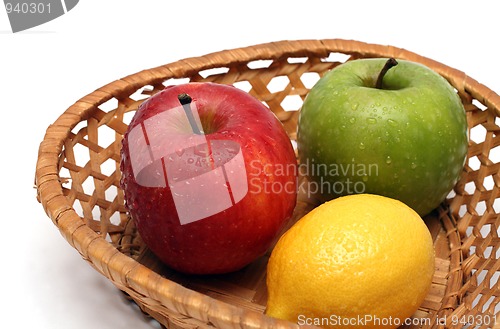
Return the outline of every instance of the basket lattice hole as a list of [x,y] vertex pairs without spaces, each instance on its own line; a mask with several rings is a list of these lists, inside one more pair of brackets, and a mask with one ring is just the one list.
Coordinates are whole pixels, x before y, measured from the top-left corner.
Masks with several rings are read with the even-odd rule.
[[459,208],[458,214],[461,219],[467,212],[467,206],[464,204],[462,204]]
[[477,99],[473,99],[472,102],[473,105],[478,109],[482,111],[485,111],[487,108],[487,106],[483,104],[479,101]]
[[129,125],[133,118],[135,114],[135,111],[130,111],[125,113],[124,112],[122,120],[125,124]]
[[497,146],[489,150],[489,159],[495,164],[500,162],[500,146]]
[[91,214],[92,215],[90,219],[92,219],[96,221],[100,221],[102,217],[102,215],[100,207],[96,206],[95,205],[92,209]]
[[464,189],[466,193],[467,191],[467,193],[472,195],[474,192],[476,188],[476,186],[474,182],[472,181],[467,183],[466,182]]
[[305,63],[308,59],[308,57],[288,57],[287,60],[288,63],[293,64],[301,64]]
[[[483,252],[483,257],[486,258],[490,258],[491,254],[492,256],[493,246],[489,246],[485,248]],[[497,272],[494,274],[499,273],[500,275],[500,272]]]
[[70,172],[67,168],[63,167],[62,167],[59,172],[59,175],[61,183],[64,188],[70,188],[71,184],[71,176]]
[[252,85],[247,81],[238,81],[233,83],[233,86],[248,93],[252,89]]
[[79,133],[83,134],[82,133],[87,130],[85,130],[87,126],[87,125],[86,121],[80,121],[72,128],[71,132],[76,135]]
[[98,128],[98,145],[104,149],[105,149],[113,145],[117,140],[117,136],[115,131],[109,127],[104,125]]
[[288,85],[289,85],[290,81],[287,76],[276,76],[271,79],[267,86],[269,92],[274,93],[280,92],[285,90]]
[[135,101],[139,101],[147,98],[151,96],[152,92],[154,91],[154,87],[151,85],[147,85],[141,88],[140,88],[128,97],[131,99]]
[[88,196],[92,196],[95,190],[94,178],[90,176],[88,176],[81,184],[81,188],[82,188],[84,193]]
[[449,199],[453,199],[456,195],[456,194],[455,190],[451,190],[447,196],[446,198],[447,200]]
[[84,167],[90,160],[90,158],[89,149],[83,145],[79,143],[78,143],[73,146],[72,154],[73,153],[74,158],[74,162],[77,166],[82,167]]
[[495,117],[495,121],[494,122],[497,127],[500,127],[500,117]]
[[479,170],[481,163],[477,156],[473,156],[468,159],[468,166],[473,170]]
[[470,140],[478,144],[484,141],[485,140],[487,131],[485,127],[481,125],[478,125],[470,129]]
[[320,79],[320,75],[318,73],[314,72],[306,72],[302,74],[300,78],[303,84],[307,89],[311,89],[318,81]]
[[119,212],[115,212],[110,216],[109,220],[111,224],[119,226],[120,225],[122,225],[122,220],[121,216]]
[[247,63],[247,67],[250,69],[264,69],[269,67],[273,62],[273,60],[256,60]]
[[486,203],[485,201],[482,201],[478,202],[475,208],[476,213],[479,215],[483,215],[485,213],[486,209]]
[[174,85],[178,85],[185,84],[190,82],[190,78],[186,78],[188,77],[184,78],[172,78],[168,79],[162,83],[165,87],[168,86]]
[[343,53],[331,52],[328,57],[320,59],[323,62],[342,63],[346,62],[350,57],[350,55],[344,54]]
[[75,200],[72,206],[75,211],[79,217],[84,218],[83,209],[82,205],[80,200],[76,199],[78,200]]
[[488,272],[487,270],[481,270],[473,269],[471,273],[472,273],[473,276],[475,276],[477,283],[478,287],[484,281]]
[[[494,299],[495,301],[495,296],[490,296],[484,305],[482,311],[483,313],[488,312],[492,314],[493,314],[497,313],[497,309],[500,305],[500,303],[493,303]],[[491,284],[490,286],[490,290],[492,288]]]
[[480,230],[480,233],[483,239],[486,238],[487,238],[491,231],[491,224],[485,224],[487,225],[483,225]]
[[282,108],[286,111],[295,111],[299,110],[302,105],[302,98],[298,95],[289,95],[285,97],[281,103]]
[[118,187],[114,185],[111,186],[105,190],[105,199],[110,202],[113,202],[116,197],[117,197],[118,193]]
[[205,79],[211,76],[214,76],[226,74],[229,70],[229,68],[227,67],[216,67],[218,68],[213,68],[200,71],[198,73],[201,77]]
[[117,169],[117,165],[116,161],[110,158],[109,158],[102,163],[101,163],[100,167],[101,173],[109,177],[116,174]]
[[500,199],[498,198],[497,197],[493,203],[493,208],[496,214],[500,213]]
[[484,188],[488,191],[494,190],[493,189],[495,185],[495,182],[492,175],[488,175],[490,176],[485,177],[482,184]]
[[105,112],[109,112],[113,110],[117,109],[118,105],[118,101],[116,98],[111,98],[97,107]]

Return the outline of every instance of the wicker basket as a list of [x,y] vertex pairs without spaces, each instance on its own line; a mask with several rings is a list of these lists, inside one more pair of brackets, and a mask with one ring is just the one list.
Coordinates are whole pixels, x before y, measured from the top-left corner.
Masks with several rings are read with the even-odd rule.
[[[445,77],[456,89],[465,106],[471,136],[468,158],[460,180],[446,202],[425,219],[434,238],[436,253],[436,270],[431,290],[414,317],[421,319],[421,324],[405,326],[413,328],[463,328],[463,321],[473,321],[478,328],[491,328],[494,316],[500,311],[500,291],[498,281],[500,274],[500,164],[492,160],[500,152],[500,97],[489,89],[457,70],[403,49],[346,40],[301,40],[277,42],[219,52],[196,58],[189,58],[134,74],[106,85],[79,100],[62,114],[48,129],[39,149],[36,176],[38,197],[48,215],[64,237],[93,267],[129,296],[147,313],[169,328],[264,328],[296,328],[297,324],[274,319],[263,315],[266,303],[265,275],[267,256],[262,257],[241,271],[232,274],[203,277],[181,275],[163,266],[142,243],[125,209],[123,193],[119,187],[119,155],[122,137],[135,111],[144,99],[158,92],[168,85],[192,81],[207,81],[236,85],[266,103],[282,122],[291,139],[295,140],[298,112],[302,101],[315,81],[327,71],[347,60],[369,57],[394,57],[423,63]],[[300,197],[291,223],[314,207],[314,201]]]

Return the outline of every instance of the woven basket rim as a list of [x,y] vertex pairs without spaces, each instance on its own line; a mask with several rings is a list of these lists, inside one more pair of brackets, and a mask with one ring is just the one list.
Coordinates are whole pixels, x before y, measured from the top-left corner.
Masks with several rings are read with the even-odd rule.
[[[113,282],[117,287],[132,290],[139,295],[170,306],[191,317],[201,314],[207,322],[216,325],[229,323],[247,327],[262,327],[267,326],[289,328],[298,328],[296,324],[268,317],[257,312],[242,309],[191,290],[163,277],[122,253],[90,228],[85,225],[64,195],[59,176],[59,159],[65,141],[75,126],[81,121],[89,117],[100,105],[112,98],[120,99],[134,92],[145,85],[156,85],[168,79],[187,75],[192,72],[234,64],[267,59],[278,59],[284,57],[300,57],[312,55],[324,57],[333,52],[348,54],[360,54],[366,57],[392,57],[415,61],[431,67],[451,82],[460,91],[467,92],[500,115],[500,96],[464,73],[436,61],[401,48],[342,39],[327,39],[321,40],[310,39],[306,40],[280,41],[216,52],[201,56],[188,58],[132,74],[105,85],[75,102],[49,126],[39,148],[35,177],[38,198],[48,216],[58,228],[69,244],[79,251],[83,258],[89,262],[103,275]],[[183,305],[194,298],[200,301],[197,314],[189,314]],[[123,124],[117,129],[125,131],[127,125]]]

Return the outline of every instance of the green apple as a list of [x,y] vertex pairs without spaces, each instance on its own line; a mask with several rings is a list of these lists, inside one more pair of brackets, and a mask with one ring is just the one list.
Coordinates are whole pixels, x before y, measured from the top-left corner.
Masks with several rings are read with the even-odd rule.
[[327,73],[320,79],[307,95],[300,113],[297,138],[300,166],[303,172],[310,177],[307,190],[320,196],[323,201],[342,195],[358,193],[371,193],[399,199],[423,216],[431,211],[441,203],[456,183],[464,166],[468,143],[468,133],[465,110],[453,87],[440,75],[424,65],[408,61],[376,58],[353,60],[338,66]]

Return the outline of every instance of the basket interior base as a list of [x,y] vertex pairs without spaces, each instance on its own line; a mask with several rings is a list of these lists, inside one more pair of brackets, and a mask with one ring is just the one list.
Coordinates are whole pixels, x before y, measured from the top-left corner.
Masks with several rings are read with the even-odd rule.
[[[255,261],[240,271],[221,275],[186,275],[171,269],[165,265],[147,248],[142,248],[142,252],[138,255],[137,261],[164,277],[181,285],[216,299],[242,308],[264,313],[267,300],[266,277],[266,267],[270,252]],[[441,307],[447,284],[450,264],[449,256],[450,252],[448,239],[445,231],[439,219],[437,212],[434,212],[424,218],[433,238],[436,253],[435,272],[431,288],[423,303],[415,314],[413,318],[425,318],[435,315]],[[420,328],[420,325],[409,325],[400,328]],[[164,319],[156,319],[163,323]],[[155,313],[150,315],[156,318]],[[301,209],[301,213],[305,210]]]

